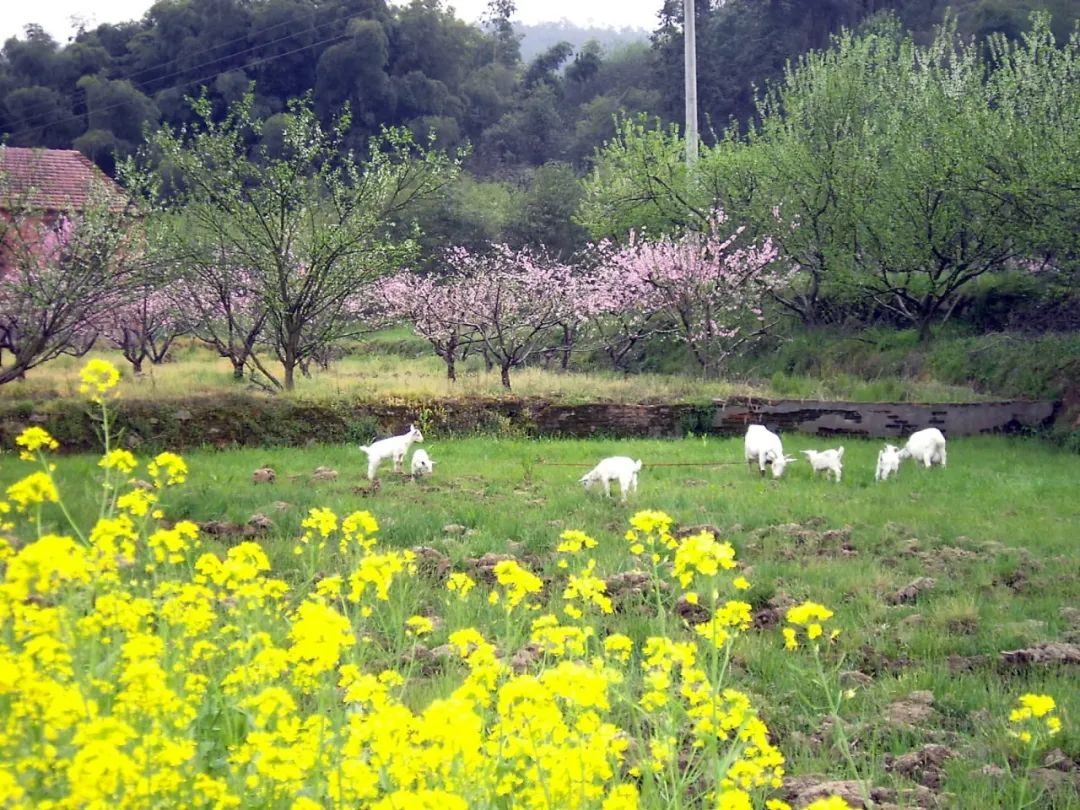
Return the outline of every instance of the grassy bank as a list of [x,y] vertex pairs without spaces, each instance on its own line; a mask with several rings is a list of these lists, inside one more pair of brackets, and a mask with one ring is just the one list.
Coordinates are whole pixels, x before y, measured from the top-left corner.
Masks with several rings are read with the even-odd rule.
[[[653,403],[704,402],[735,395],[768,397],[841,399],[870,401],[962,402],[993,398],[998,392],[992,386],[979,390],[955,372],[956,384],[943,382],[925,368],[913,373],[894,361],[876,368],[856,365],[852,348],[824,334],[796,347],[786,343],[782,352],[749,356],[734,364],[729,379],[705,380],[684,364],[660,362],[665,371],[625,374],[604,370],[599,360],[577,357],[569,373],[540,363],[512,371],[512,393],[501,386],[498,370],[489,371],[476,354],[458,365],[458,381],[447,381],[444,366],[424,341],[402,328],[387,330],[347,346],[345,356],[324,368],[313,367],[310,377],[298,376],[295,392],[281,395],[297,399],[353,399],[374,400],[450,398],[454,399],[524,397],[570,403],[593,402]],[[136,399],[169,399],[240,393],[262,395],[267,391],[246,381],[234,381],[229,364],[195,343],[178,343],[171,362],[156,366],[147,364],[142,375],[134,375],[118,353],[103,352],[92,355],[110,359],[125,371],[120,388],[122,397]],[[86,360],[62,357],[29,372],[26,380],[2,386],[0,398],[33,400],[74,396],[77,392],[77,370]],[[816,366],[793,362],[790,353],[821,364]],[[852,366],[845,371],[841,361],[851,354]],[[1013,395],[1022,396],[1019,386],[1012,386]]]

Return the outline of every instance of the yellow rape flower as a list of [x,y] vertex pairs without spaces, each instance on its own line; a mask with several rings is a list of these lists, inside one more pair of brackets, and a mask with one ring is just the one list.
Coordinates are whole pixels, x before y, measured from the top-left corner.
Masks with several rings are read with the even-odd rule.
[[636,786],[632,784],[622,784],[614,786],[604,800],[602,806],[602,810],[636,810],[639,806],[639,794]]
[[740,789],[732,789],[730,790],[725,790],[720,794],[716,806],[716,810],[754,810],[750,795],[746,792]]
[[406,620],[405,624],[408,635],[421,636],[432,633],[434,629],[434,623],[430,618],[419,615],[415,615]]
[[[798,637],[800,629],[809,641],[815,641],[823,635],[824,631],[823,624],[834,615],[832,611],[820,604],[808,601],[800,605],[790,608],[786,614],[787,621],[796,627],[787,627],[783,628],[786,649],[797,649],[799,645]],[[839,634],[840,630],[833,630],[829,636],[829,640],[835,639]]]
[[805,810],[854,810],[842,797],[836,796],[832,796],[822,799],[816,800],[805,808]]
[[519,605],[528,595],[539,593],[542,589],[543,585],[540,579],[513,560],[504,560],[499,562],[494,566],[493,571],[499,584],[504,585],[508,611]]
[[187,465],[179,455],[169,452],[164,452],[157,455],[147,466],[147,471],[153,479],[156,487],[177,485],[185,482],[188,472]]
[[137,462],[134,456],[130,451],[123,449],[116,449],[106,453],[99,461],[97,465],[105,469],[118,469],[121,473],[128,474],[132,472],[137,466]]
[[[613,614],[613,607],[611,599],[606,594],[606,581],[594,576],[595,560],[590,560],[582,574],[570,574],[568,584],[563,593],[563,598],[569,602],[580,600],[583,605],[592,604],[599,608],[603,614]],[[571,603],[563,607],[566,613],[575,618],[581,618],[582,611]]]
[[6,491],[7,497],[16,504],[17,511],[23,512],[27,506],[46,502],[57,503],[59,499],[59,493],[50,475],[42,471],[38,471],[29,475],[9,486]]
[[342,537],[339,546],[341,554],[346,554],[350,542],[356,542],[363,550],[369,550],[375,543],[375,534],[380,530],[376,518],[368,511],[356,511],[345,517],[341,522]]
[[1048,695],[1027,693],[1018,698],[1017,706],[1010,712],[1009,720],[1013,727],[1009,729],[1010,736],[1019,739],[1026,744],[1041,742],[1043,737],[1050,737],[1060,733],[1061,721],[1055,714],[1056,704],[1052,696]]
[[456,593],[462,600],[466,599],[470,591],[475,587],[476,583],[468,574],[462,573],[453,573],[448,577],[447,588],[451,593]]
[[628,636],[616,633],[610,635],[604,639],[604,647],[606,654],[623,662],[629,660],[633,647],[633,642]]
[[120,379],[120,373],[116,366],[108,361],[97,359],[91,359],[80,371],[81,383],[79,389],[81,394],[90,396],[91,400],[100,403],[103,396],[117,385]]
[[30,461],[34,460],[33,453],[43,448],[47,450],[54,450],[59,448],[59,444],[44,428],[34,426],[26,428],[16,439],[14,443],[24,449],[20,452],[20,459]]
[[126,511],[138,517],[143,517],[148,513],[152,505],[157,502],[157,497],[153,493],[141,488],[136,488],[118,497],[116,504],[118,508]]
[[702,576],[714,576],[722,569],[731,569],[735,567],[734,559],[735,553],[730,543],[719,543],[710,532],[701,532],[685,538],[680,542],[675,552],[673,570],[673,576],[678,579],[683,588],[689,587],[696,573]]
[[563,553],[575,553],[585,548],[589,549],[594,548],[598,545],[597,541],[583,532],[578,530],[568,530],[563,532],[560,536],[561,543],[556,548],[557,551]]

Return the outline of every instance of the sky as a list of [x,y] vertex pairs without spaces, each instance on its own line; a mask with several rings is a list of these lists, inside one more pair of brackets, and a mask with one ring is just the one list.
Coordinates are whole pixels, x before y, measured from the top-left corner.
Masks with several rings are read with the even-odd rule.
[[[107,22],[113,23],[137,19],[152,5],[153,0],[38,0],[2,0],[3,10],[0,14],[0,43],[12,36],[22,36],[24,27],[27,23],[39,23],[58,41],[64,44],[76,29],[81,19],[88,27]],[[566,19],[579,25],[620,28],[627,27],[649,30],[655,29],[656,15],[663,0],[517,0],[517,19],[526,24]],[[487,6],[487,0],[450,0],[446,3],[455,8],[459,17],[471,22],[479,18]]]

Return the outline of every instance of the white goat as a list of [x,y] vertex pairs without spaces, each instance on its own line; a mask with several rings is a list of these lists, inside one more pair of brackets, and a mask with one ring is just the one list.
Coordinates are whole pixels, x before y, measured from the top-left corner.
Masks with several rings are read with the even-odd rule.
[[825,470],[827,478],[830,471],[833,475],[835,482],[839,483],[842,475],[842,459],[844,452],[844,446],[823,451],[807,450],[801,452],[806,455],[814,473]]
[[617,479],[620,485],[622,503],[626,503],[628,492],[637,492],[637,474],[642,466],[641,460],[636,460],[623,456],[616,456],[603,459],[591,470],[578,481],[588,490],[598,482],[602,484],[605,495],[610,497],[610,483]]
[[368,456],[367,478],[373,481],[380,463],[387,458],[392,458],[395,472],[401,472],[404,459],[411,445],[415,442],[423,442],[423,437],[421,431],[410,423],[409,431],[404,434],[395,436],[377,441],[368,446],[360,446],[360,450]]
[[762,477],[765,473],[765,467],[768,463],[772,467],[773,478],[780,478],[787,464],[798,460],[794,457],[784,455],[780,438],[762,425],[749,425],[745,437],[745,459],[751,466],[756,460]]
[[936,462],[944,468],[947,460],[946,449],[946,439],[938,428],[928,428],[913,433],[907,442],[904,448],[899,451],[900,459],[913,458],[922,462],[928,468]]
[[411,458],[411,475],[415,478],[433,474],[433,466],[435,462],[431,459],[426,451],[422,449],[417,449],[413,454]]
[[888,444],[878,453],[877,465],[875,475],[875,481],[887,480],[891,474],[898,473],[901,458],[899,449],[895,445]]

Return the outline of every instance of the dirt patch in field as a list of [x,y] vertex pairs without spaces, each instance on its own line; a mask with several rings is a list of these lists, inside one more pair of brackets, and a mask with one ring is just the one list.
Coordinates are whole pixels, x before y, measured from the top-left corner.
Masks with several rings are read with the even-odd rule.
[[437,583],[445,583],[452,566],[448,556],[429,546],[414,546],[411,550],[416,556],[417,571],[420,576]]
[[934,579],[927,577],[919,577],[885,597],[886,602],[893,605],[908,604],[915,602],[920,595],[932,589],[936,584]]
[[[875,786],[861,786],[859,782],[852,780],[837,780],[815,775],[786,777],[783,788],[787,799],[794,808],[803,808],[816,801],[835,796],[842,798],[849,806],[860,810],[871,807],[875,810],[891,810],[902,807],[908,810],[938,807],[937,798],[932,791],[922,786],[909,790],[898,790]],[[863,797],[864,790],[872,804],[867,804]]]
[[1066,665],[1075,666],[1080,664],[1080,645],[1064,642],[1045,642],[1027,648],[1009,651],[1001,651],[1000,656],[1004,668],[1021,669],[1043,666]]
[[911,693],[903,699],[895,701],[888,706],[885,711],[885,718],[888,724],[894,727],[906,730],[915,730],[924,726],[937,714],[933,707],[934,699],[933,693],[927,690],[919,690]]
[[910,658],[901,655],[893,656],[879,651],[868,645],[863,645],[860,649],[858,656],[855,660],[857,670],[872,677],[882,674],[896,675],[911,666],[912,662]]
[[895,757],[885,754],[885,770],[905,777],[925,787],[935,791],[939,789],[944,779],[943,769],[945,761],[956,756],[956,752],[947,746],[935,744],[928,744],[917,750]]
[[825,557],[850,557],[858,553],[851,540],[852,526],[822,530],[818,528],[825,523],[824,518],[816,517],[800,523],[791,523],[768,526],[756,531],[755,536],[759,539],[777,535],[788,539],[792,542],[777,549],[777,557],[790,560],[808,554]]
[[978,655],[950,655],[946,660],[947,666],[952,674],[959,674],[973,672],[988,666],[991,660],[989,655],[976,654]]

